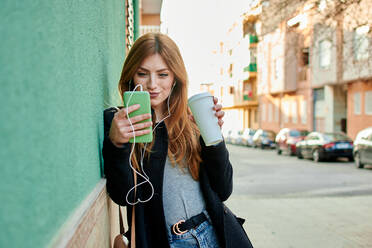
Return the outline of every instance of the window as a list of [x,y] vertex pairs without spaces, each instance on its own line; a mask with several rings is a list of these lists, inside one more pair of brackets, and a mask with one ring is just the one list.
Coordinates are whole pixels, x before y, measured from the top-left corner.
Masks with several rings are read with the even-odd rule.
[[251,48],[250,51],[250,63],[253,64],[257,63],[257,49]]
[[347,136],[341,133],[324,133],[323,135],[324,139],[328,142],[340,141],[341,140],[351,141],[351,139]]
[[307,105],[306,107],[307,103],[306,100],[301,100],[300,103],[301,122],[302,124],[306,124],[307,122]]
[[252,83],[253,82],[249,82],[245,81],[243,84],[243,99],[246,100],[251,100],[253,96]]
[[372,91],[366,91],[365,94],[365,100],[364,98],[365,104],[365,114],[370,115],[372,115]]
[[279,100],[278,98],[275,102],[275,122],[279,122]]
[[356,92],[358,93],[354,93],[354,114],[359,115],[361,114],[361,96],[360,92]]
[[274,59],[274,78],[277,79],[279,78],[280,70],[280,64],[278,60],[279,59]]
[[272,122],[273,118],[271,117],[273,117],[272,104],[273,103],[268,103],[268,122]]
[[332,43],[328,40],[321,40],[319,44],[319,57],[320,61],[319,63],[321,68],[327,68],[330,66],[331,58],[331,49]]
[[229,94],[234,94],[234,86],[229,86]]
[[305,47],[307,48],[303,48],[302,51],[302,60],[303,66],[305,66],[309,65],[309,47]]
[[230,63],[228,72],[231,79],[233,76],[233,64],[231,64]]
[[324,94],[324,88],[320,88],[318,89],[314,89],[314,98],[318,101],[324,100],[325,99]]
[[288,103],[290,102],[286,101],[283,101],[282,104],[282,110],[284,117],[284,123],[288,123],[289,121],[289,105]]
[[259,110],[255,109],[254,114],[254,123],[257,123],[258,117],[258,111]]
[[261,111],[262,115],[261,119],[262,121],[266,121],[266,105],[264,102],[261,107]]
[[297,137],[301,136],[301,135],[300,131],[296,130],[290,130],[289,132],[289,136],[293,137]]
[[359,27],[354,30],[353,45],[354,56],[356,60],[360,60],[367,59],[369,56],[368,52],[369,44],[369,39],[367,35],[370,29],[368,25],[364,25]]
[[297,122],[297,101],[292,101],[292,108],[291,113],[292,111],[291,115],[292,113],[292,123],[296,124]]

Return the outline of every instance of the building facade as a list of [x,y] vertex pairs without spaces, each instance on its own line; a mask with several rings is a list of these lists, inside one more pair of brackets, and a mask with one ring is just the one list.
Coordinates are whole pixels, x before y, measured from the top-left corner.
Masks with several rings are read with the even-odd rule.
[[265,10],[261,16],[261,22],[266,23],[262,28],[261,42],[259,43],[258,70],[258,88],[260,116],[260,128],[271,130],[277,133],[281,128],[295,128],[303,130],[312,130],[313,125],[311,116],[312,108],[312,92],[310,87],[309,68],[309,52],[311,40],[310,19],[306,10],[301,6],[296,9],[293,5],[291,9],[287,10],[286,18],[276,19],[271,19],[270,12],[275,10]]
[[142,35],[149,32],[160,32],[160,28],[161,22],[160,17],[160,13],[162,2],[162,0],[153,0],[149,1],[145,0],[147,1],[140,1],[140,35]]
[[[372,60],[371,47],[371,34],[370,30],[372,26],[371,20],[372,16],[369,10],[372,6],[370,1],[362,1],[359,3],[355,3],[342,6],[344,10],[333,16],[331,20],[324,21],[323,15],[328,15],[338,7],[325,5],[317,7],[319,17],[314,25],[314,36],[311,68],[312,78],[312,87],[314,91],[314,129],[323,131],[334,132],[344,132],[354,139],[359,131],[367,127],[372,126],[372,121],[370,107],[372,105],[371,94],[371,85],[372,73],[371,64]],[[318,104],[323,101],[326,104]]]
[[343,59],[343,63],[339,63],[342,68],[342,76],[343,82],[346,82],[347,96],[347,132],[350,137],[355,138],[358,132],[364,128],[372,126],[372,11],[372,1],[364,0],[358,4],[353,4],[347,8],[342,17],[342,27],[343,47],[342,51]]
[[259,127],[258,116],[257,78],[257,44],[259,43],[257,31],[257,19],[260,9],[252,8],[250,11],[236,19],[224,35],[225,38],[219,42],[218,47],[213,51],[215,58],[215,62],[214,67],[216,76],[211,84],[207,85],[201,85],[201,91],[208,90],[220,99],[225,113],[224,124],[224,131],[235,129],[252,128],[256,129]]
[[259,19],[266,24],[262,27],[258,51],[258,90],[260,122],[261,128],[277,131],[284,127],[327,132],[344,132],[354,139],[358,131],[372,125],[370,113],[371,69],[371,14],[367,10],[372,6],[368,0],[353,4],[348,2],[337,5],[330,4],[325,1],[307,1],[295,6],[288,6],[279,18],[266,14],[274,11],[268,7],[263,9]]

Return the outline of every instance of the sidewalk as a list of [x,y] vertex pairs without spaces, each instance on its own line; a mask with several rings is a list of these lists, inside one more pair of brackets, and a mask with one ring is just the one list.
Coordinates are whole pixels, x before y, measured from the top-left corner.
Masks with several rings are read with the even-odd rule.
[[250,238],[255,248],[337,248],[372,247],[372,196],[336,197],[296,198],[251,198],[243,196],[233,196],[228,200],[227,204],[237,215],[246,219],[244,227]]

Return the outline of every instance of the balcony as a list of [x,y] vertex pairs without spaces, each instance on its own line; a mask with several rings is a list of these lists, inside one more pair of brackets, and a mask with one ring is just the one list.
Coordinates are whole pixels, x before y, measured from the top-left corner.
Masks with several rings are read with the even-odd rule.
[[253,100],[253,98],[251,94],[244,94],[243,97],[243,101],[249,101]]
[[257,72],[257,64],[255,63],[250,63],[249,65],[244,68],[244,72]]
[[258,36],[256,35],[249,34],[249,42],[250,44],[254,44],[258,43]]
[[247,43],[249,47],[250,48],[255,48],[257,45],[259,40],[257,35],[254,33],[248,33],[244,34],[244,41],[245,39]]
[[156,25],[141,25],[140,28],[140,35],[141,35],[151,32],[160,32],[160,26]]
[[257,64],[255,63],[250,63],[248,66],[244,67],[242,77],[241,79],[244,81],[245,80],[247,80],[251,78],[255,78],[257,75]]
[[246,104],[249,102],[256,101],[256,81],[255,79],[251,79],[249,80],[245,80],[243,83],[242,98],[243,103]]
[[247,105],[253,105],[257,104],[257,99],[256,95],[251,92],[243,92],[242,99],[242,100],[241,104],[246,106]]

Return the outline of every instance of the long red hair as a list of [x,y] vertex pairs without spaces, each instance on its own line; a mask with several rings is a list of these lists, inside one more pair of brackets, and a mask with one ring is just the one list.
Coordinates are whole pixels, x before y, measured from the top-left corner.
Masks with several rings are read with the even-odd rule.
[[[201,148],[199,140],[200,136],[199,130],[194,122],[190,120],[189,115],[191,114],[187,104],[187,92],[188,82],[186,69],[180,52],[175,42],[166,35],[158,33],[147,33],[136,40],[129,52],[124,63],[118,87],[122,98],[124,91],[133,90],[134,86],[133,80],[134,76],[142,62],[147,56],[155,54],[161,55],[169,68],[174,74],[176,84],[171,94],[169,101],[169,108],[171,115],[165,121],[167,128],[169,140],[168,145],[168,156],[172,164],[177,164],[183,168],[188,168],[193,178],[198,181],[199,175],[199,167],[201,160],[200,152]],[[135,154],[132,158],[132,163],[135,168],[139,169],[138,159],[140,155],[140,151],[145,146],[142,144],[136,144],[135,150]],[[154,138],[147,151],[148,155],[154,143]],[[169,114],[166,111],[165,116]]]

